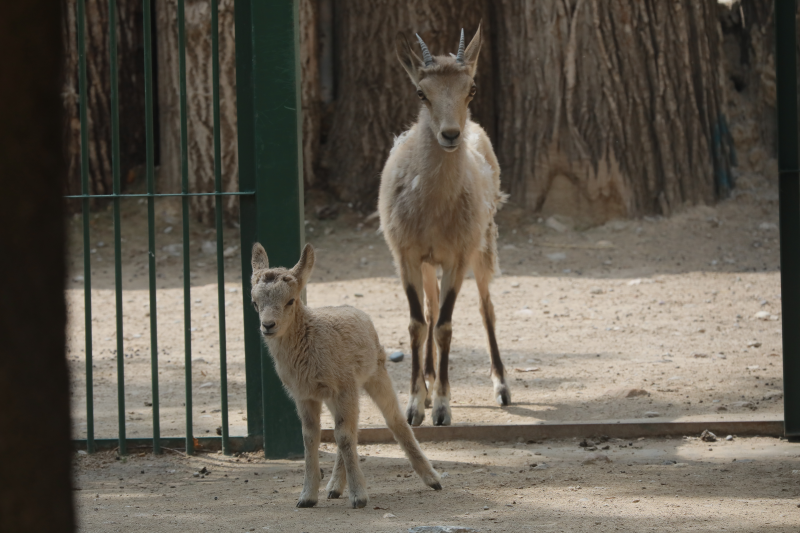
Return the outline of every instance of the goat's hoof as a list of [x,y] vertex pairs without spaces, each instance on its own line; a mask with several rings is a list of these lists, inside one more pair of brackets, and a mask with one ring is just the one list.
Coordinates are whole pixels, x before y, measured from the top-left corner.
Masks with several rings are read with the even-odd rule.
[[496,400],[499,405],[504,407],[511,405],[511,398],[510,391],[505,383],[502,386],[496,389]]
[[432,406],[432,402],[430,398],[426,398],[425,401],[425,408],[429,408]]
[[442,486],[440,482],[437,480],[429,483],[427,484],[433,489],[437,491],[438,491],[442,490]]
[[421,425],[424,419],[425,415],[424,411],[419,411],[414,408],[409,408],[407,412],[407,422],[412,426],[417,426]]
[[451,423],[451,416],[447,409],[442,407],[438,410],[432,414],[433,422],[434,426],[449,426]]
[[367,505],[368,501],[368,498],[364,497],[365,498],[358,498],[351,500],[352,506],[354,509],[359,508],[363,508]]
[[318,501],[307,499],[302,498],[297,502],[296,507],[301,508],[309,508],[314,506],[318,503],[316,502]]
[[328,499],[337,499],[341,496],[340,492],[334,491],[330,491],[327,496]]

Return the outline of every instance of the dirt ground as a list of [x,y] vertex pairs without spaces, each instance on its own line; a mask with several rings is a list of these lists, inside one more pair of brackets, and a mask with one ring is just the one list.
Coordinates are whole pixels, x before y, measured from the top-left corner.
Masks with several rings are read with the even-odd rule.
[[[773,438],[757,437],[707,443],[695,437],[680,439],[653,439],[597,443],[609,450],[589,453],[574,440],[523,443],[493,442],[423,443],[423,448],[443,477],[443,491],[434,493],[415,476],[396,445],[358,446],[371,497],[366,509],[351,510],[345,495],[337,501],[321,498],[316,508],[298,509],[294,507],[302,487],[302,461],[267,461],[258,453],[233,457],[214,454],[189,457],[168,452],[160,456],[144,453],[120,460],[110,451],[91,456],[76,455],[76,500],[81,532],[252,531],[295,532],[404,532],[418,526],[451,525],[466,527],[482,532],[629,532],[716,531],[751,533],[781,532],[794,533],[800,529],[800,445]],[[334,446],[324,444],[319,455],[327,480],[333,464]],[[193,477],[204,467],[210,474]]]
[[[753,174],[740,176],[734,196],[713,207],[691,207],[670,217],[612,222],[600,227],[559,231],[509,205],[499,213],[501,275],[492,285],[500,350],[508,370],[513,406],[498,408],[492,397],[488,359],[475,284],[467,279],[454,311],[451,371],[453,424],[524,423],[652,418],[656,420],[749,419],[782,419],[780,288],[776,187]],[[340,205],[336,220],[317,220],[312,213],[328,200],[314,194],[308,198],[307,239],[317,247],[317,263],[308,292],[309,306],[353,304],[371,315],[387,352],[408,349],[408,307],[377,222]],[[132,199],[123,203],[123,300],[127,433],[131,438],[151,435],[150,347],[145,205]],[[184,335],[180,213],[167,201],[157,204],[158,338],[162,436],[184,435]],[[195,436],[212,435],[220,424],[219,349],[216,260],[213,251],[214,230],[192,225],[191,250],[192,375]],[[116,437],[117,427],[113,241],[110,213],[93,214],[92,237],[95,436]],[[72,371],[74,435],[82,438],[86,431],[83,282],[80,219],[70,220],[68,353]],[[243,364],[241,263],[238,248],[225,261],[225,298],[231,435],[246,435],[245,385]],[[406,403],[411,361],[407,358],[389,367],[402,404]],[[365,398],[360,419],[363,426],[383,425],[377,409]],[[225,229],[225,248],[239,246],[236,228]],[[328,412],[323,425],[330,427]]]

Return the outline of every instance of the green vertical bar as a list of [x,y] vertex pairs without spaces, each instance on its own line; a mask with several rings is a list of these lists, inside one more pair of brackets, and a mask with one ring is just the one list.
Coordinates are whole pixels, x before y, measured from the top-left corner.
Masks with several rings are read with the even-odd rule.
[[[249,299],[250,259],[250,252],[252,245],[256,240],[257,205],[255,196],[240,196],[240,231],[245,365],[247,412],[247,430],[249,438],[263,435],[260,340],[258,317],[250,311],[253,309]],[[254,151],[254,104],[252,46],[252,35],[250,5],[251,0],[236,0],[235,9],[237,108],[237,124],[239,164],[239,188],[241,192],[255,190],[256,186]]]
[[145,110],[146,144],[146,168],[147,190],[148,227],[149,294],[150,320],[151,374],[153,433],[153,454],[161,454],[160,435],[158,365],[157,308],[156,292],[155,233],[154,200],[154,166],[153,95],[152,56],[152,33],[151,0],[143,0],[144,52]]
[[[216,242],[217,248],[219,336],[220,348],[221,414],[222,450],[225,455],[230,455],[229,438],[228,412],[226,334],[225,299],[222,211],[222,196],[216,195],[215,201]],[[212,75],[214,138],[215,192],[222,192],[220,121],[219,83],[218,5],[217,0],[211,0]]]
[[798,121],[796,47],[796,0],[775,0],[776,39],[776,87],[777,91],[780,235],[783,357],[784,409],[785,435],[793,440],[800,440],[800,330],[796,327],[800,320],[800,184],[798,148]]
[[[125,417],[123,323],[121,256],[120,197],[113,198],[114,241],[115,273],[117,365],[118,413],[119,435],[119,455],[127,454]],[[116,21],[116,0],[109,0],[109,43],[110,65],[112,155],[113,192],[117,196],[121,192],[120,181],[119,112]]]
[[181,191],[182,195],[183,258],[184,292],[184,326],[185,348],[185,398],[186,420],[186,454],[194,454],[192,414],[191,335],[191,300],[190,255],[189,209],[188,184],[188,139],[186,73],[185,20],[184,0],[178,0],[178,34],[179,56],[180,94]]
[[[241,0],[237,2],[237,99],[239,123],[240,170],[240,187],[255,185],[255,221],[242,219],[243,263],[245,279],[250,277],[249,254],[253,241],[258,240],[266,247],[272,265],[290,267],[298,261],[304,240],[303,219],[302,156],[299,74],[299,12],[297,0],[275,0],[268,2]],[[300,424],[292,402],[286,395],[275,372],[267,350],[259,340],[258,319],[245,297],[245,349],[252,357],[257,346],[260,351],[264,448],[266,457],[275,458],[301,453],[303,448]],[[249,40],[249,47],[240,49],[238,42],[243,39]],[[242,82],[248,87],[242,93]]]
[[[93,406],[93,390],[92,323],[91,274],[89,217],[90,213],[88,198],[82,198],[82,207],[83,239],[84,253],[84,284],[85,318],[86,409],[87,419],[87,453],[95,452]],[[79,78],[81,157],[81,193],[86,196],[90,193],[88,184],[89,164],[87,101],[87,93],[88,89],[85,44],[85,0],[78,0],[77,7],[77,20],[78,26],[77,41],[79,60]]]

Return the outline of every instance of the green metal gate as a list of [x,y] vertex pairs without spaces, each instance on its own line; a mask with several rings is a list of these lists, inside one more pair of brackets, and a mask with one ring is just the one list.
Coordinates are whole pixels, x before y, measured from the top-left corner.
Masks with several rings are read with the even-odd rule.
[[800,321],[800,162],[798,140],[797,48],[796,24],[797,0],[775,0],[776,39],[776,78],[778,121],[778,141],[781,279],[783,355],[784,399],[784,415],[785,435],[791,440],[800,442],[800,361],[800,331],[797,326]]
[[[83,223],[87,437],[76,441],[76,446],[90,452],[117,447],[120,455],[125,455],[130,445],[152,445],[153,453],[160,453],[162,446],[184,447],[188,454],[194,453],[196,440],[206,449],[221,449],[225,453],[263,448],[267,457],[276,458],[302,453],[301,431],[293,403],[286,396],[260,337],[258,318],[249,305],[250,249],[255,241],[265,244],[273,264],[291,266],[298,261],[303,244],[303,204],[299,74],[298,0],[235,0],[235,17],[239,172],[239,192],[222,192],[220,133],[218,22],[218,0],[210,0],[211,20],[215,192],[190,192],[189,183],[184,0],[177,0],[180,90],[181,193],[156,195],[154,174],[152,0],[143,0],[146,157],[146,194],[122,194],[120,183],[119,110],[116,21],[116,0],[108,0],[111,104],[113,194],[91,196],[88,183],[89,155],[87,111],[87,63],[85,53],[85,0],[77,0],[81,142],[81,194],[66,198],[81,200]],[[218,286],[219,348],[222,430],[221,437],[194,438],[192,418],[192,376],[189,199],[193,196],[215,197]],[[152,387],[152,438],[126,439],[120,200],[126,198],[147,199],[151,375]],[[182,205],[185,401],[186,430],[184,439],[160,437],[158,363],[155,225],[155,198],[180,197]],[[91,198],[111,198],[113,211],[116,314],[116,340],[118,415],[118,439],[94,439],[92,360],[92,325],[89,208]],[[243,287],[245,359],[248,435],[229,436],[225,323],[222,197],[228,195],[240,196],[241,260]]]

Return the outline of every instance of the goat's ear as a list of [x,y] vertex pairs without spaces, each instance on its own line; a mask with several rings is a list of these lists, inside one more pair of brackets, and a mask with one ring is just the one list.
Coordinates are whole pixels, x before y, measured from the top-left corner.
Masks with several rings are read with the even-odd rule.
[[304,288],[308,281],[312,272],[315,261],[315,253],[311,244],[306,244],[303,250],[299,261],[292,270],[292,273],[298,281],[300,285],[300,289]]
[[251,263],[253,271],[254,272],[258,270],[267,269],[269,268],[269,262],[267,254],[263,246],[259,243],[254,243],[252,250],[252,254]]
[[423,64],[422,60],[414,53],[407,39],[402,33],[398,32],[395,39],[396,49],[396,54],[400,62],[408,74],[410,78],[416,86],[419,82],[419,69],[422,68]]
[[464,64],[468,67],[470,76],[474,77],[477,69],[477,63],[482,41],[482,33],[481,29],[482,21],[481,21],[473,38],[467,47],[464,54]]

